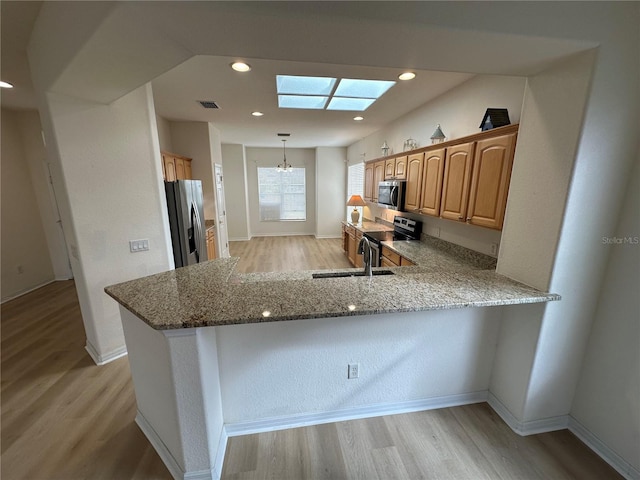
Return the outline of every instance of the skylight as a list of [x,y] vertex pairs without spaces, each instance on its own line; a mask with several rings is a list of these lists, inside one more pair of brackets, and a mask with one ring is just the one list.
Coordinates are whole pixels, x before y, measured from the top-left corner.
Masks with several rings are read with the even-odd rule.
[[327,110],[359,111],[363,111],[367,109],[376,99],[372,98],[355,98],[333,97],[327,107]]
[[350,111],[364,111],[397,82],[393,81],[348,79],[339,79],[327,77],[292,76],[284,75],[276,75],[279,108],[320,109]]
[[279,108],[315,109],[324,109],[327,102],[328,96],[295,95],[278,95],[278,104]]
[[360,98],[377,99],[396,83],[395,81],[363,80],[357,79],[341,79],[337,89],[333,95],[337,97],[343,97]]
[[326,96],[330,95],[336,82],[336,78],[324,77],[295,76],[277,75],[277,94],[284,94],[307,95],[319,95]]

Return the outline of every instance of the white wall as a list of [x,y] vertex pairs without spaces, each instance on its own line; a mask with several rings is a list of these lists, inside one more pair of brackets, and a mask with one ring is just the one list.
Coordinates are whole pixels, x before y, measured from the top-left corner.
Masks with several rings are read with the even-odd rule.
[[390,147],[389,154],[402,152],[405,140],[412,138],[417,141],[419,147],[431,145],[430,138],[439,123],[448,140],[459,138],[481,132],[479,126],[487,108],[507,108],[512,125],[519,123],[526,79],[521,77],[486,75],[478,75],[421,106],[391,123],[382,129],[349,146],[348,151],[349,165],[363,160],[361,153],[366,153],[366,162],[382,156],[381,146],[385,140]]
[[[47,133],[47,146],[52,149],[50,157],[58,163],[56,173],[62,170],[63,176],[56,191],[64,190],[66,202],[60,202],[71,252],[71,259],[87,337],[87,348],[97,362],[106,361],[125,352],[124,338],[117,305],[103,292],[104,286],[170,269],[171,261],[167,214],[162,181],[160,157],[150,86],[143,86],[108,106],[78,100],[55,94],[48,94],[43,109],[49,112],[54,130]],[[129,240],[149,239],[149,252],[130,253]]]
[[346,156],[347,150],[342,148],[317,147],[316,152],[316,225],[315,235],[319,238],[341,238],[341,221],[345,219],[345,208],[347,200],[347,173]]
[[250,240],[249,227],[248,194],[247,175],[245,156],[245,149],[244,145],[232,144],[223,144],[221,147],[226,202],[227,218],[227,228],[230,241]]
[[160,150],[169,152],[174,153],[173,146],[171,135],[171,127],[169,121],[163,117],[156,115],[156,120],[158,135]]
[[571,409],[571,415],[617,454],[628,460],[635,469],[640,472],[640,408],[640,377],[638,369],[640,362],[640,350],[637,343],[640,338],[640,303],[638,299],[638,287],[640,283],[640,218],[637,213],[640,202],[640,161],[639,157],[628,183],[624,205],[616,228],[604,233],[600,241],[609,252],[609,258],[597,306],[594,324],[592,328],[575,397]]
[[174,149],[173,153],[192,158],[192,178],[202,180],[204,203],[204,214],[206,219],[215,219],[215,203],[213,173],[213,163],[209,130],[209,124],[204,122],[181,122],[171,121],[170,126],[172,144]]
[[257,167],[275,167],[283,162],[283,148],[252,148],[246,147],[246,153],[250,224],[250,236],[314,235],[316,226],[315,214],[316,210],[315,175],[315,149],[287,149],[287,162],[296,167],[304,167],[306,175],[306,221],[266,222],[261,222],[259,216],[257,172]]
[[1,247],[2,301],[51,281],[55,278],[54,273],[30,172],[27,157],[20,130],[19,113],[2,108],[1,115],[1,184],[1,224],[2,238]]
[[[325,412],[387,403],[391,404],[456,394],[487,391],[501,312],[499,308],[475,308],[367,316],[323,319],[226,326],[217,329],[221,392],[225,423],[247,422],[281,416]],[[359,379],[347,379],[348,363],[359,363]]]

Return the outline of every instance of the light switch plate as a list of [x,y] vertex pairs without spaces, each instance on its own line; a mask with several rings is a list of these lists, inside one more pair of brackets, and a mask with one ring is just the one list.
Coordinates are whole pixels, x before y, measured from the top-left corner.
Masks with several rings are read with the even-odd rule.
[[148,251],[149,249],[149,240],[147,239],[142,239],[138,240],[132,240],[129,242],[130,246],[130,252],[133,253],[137,253],[143,251]]

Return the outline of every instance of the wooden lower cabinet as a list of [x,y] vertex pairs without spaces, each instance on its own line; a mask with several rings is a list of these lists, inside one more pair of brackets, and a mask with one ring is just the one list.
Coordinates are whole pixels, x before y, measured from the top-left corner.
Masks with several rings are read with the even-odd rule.
[[206,230],[206,240],[207,254],[208,260],[212,260],[216,258],[215,235],[215,227],[211,227]]
[[364,265],[363,254],[359,254],[357,253],[357,249],[362,238],[363,234],[363,232],[357,229],[355,231],[355,247],[356,251],[355,256],[355,267],[363,267]]
[[384,267],[410,266],[416,265],[414,263],[385,246],[382,246],[381,253],[381,266]]
[[357,248],[355,237],[355,228],[352,226],[347,226],[345,230],[347,235],[347,256],[352,265],[355,265],[356,261],[356,246]]

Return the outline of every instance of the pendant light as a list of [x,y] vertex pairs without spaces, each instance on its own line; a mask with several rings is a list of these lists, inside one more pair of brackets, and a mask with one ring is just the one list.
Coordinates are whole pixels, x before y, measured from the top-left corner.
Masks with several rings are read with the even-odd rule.
[[286,139],[282,139],[283,145],[283,163],[278,165],[276,169],[277,172],[291,172],[294,170],[293,169],[292,165],[287,163],[286,156]]

